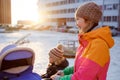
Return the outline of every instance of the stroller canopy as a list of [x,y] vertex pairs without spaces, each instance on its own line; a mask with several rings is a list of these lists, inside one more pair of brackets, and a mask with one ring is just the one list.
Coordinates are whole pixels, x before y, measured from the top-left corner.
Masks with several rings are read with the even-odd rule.
[[30,48],[26,47],[18,47],[14,44],[10,45],[9,45],[2,49],[2,51],[0,53],[0,71],[14,74],[20,73],[26,70],[31,66],[33,66],[34,62],[35,55],[34,51]]

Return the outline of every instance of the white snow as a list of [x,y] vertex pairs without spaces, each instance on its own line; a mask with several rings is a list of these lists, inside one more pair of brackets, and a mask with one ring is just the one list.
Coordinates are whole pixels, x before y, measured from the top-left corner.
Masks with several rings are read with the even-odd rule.
[[[32,48],[35,52],[35,56],[36,54],[35,59],[34,69],[33,71],[39,74],[41,74],[45,73],[48,63],[48,56],[49,50],[57,46],[59,40],[68,39],[77,40],[77,34],[63,33],[58,32],[44,31],[19,31],[21,32],[7,33],[0,33],[0,50],[5,46],[8,44],[12,43],[16,41],[26,34],[31,33],[31,35],[26,39],[30,40],[30,43],[28,43],[20,46],[26,46]],[[111,60],[111,61],[108,73],[107,80],[120,80],[120,52],[120,36],[116,36],[118,37],[113,37],[115,41],[115,43],[114,47],[110,50]],[[72,66],[74,63],[74,59],[68,59],[68,60],[70,64],[69,66]]]

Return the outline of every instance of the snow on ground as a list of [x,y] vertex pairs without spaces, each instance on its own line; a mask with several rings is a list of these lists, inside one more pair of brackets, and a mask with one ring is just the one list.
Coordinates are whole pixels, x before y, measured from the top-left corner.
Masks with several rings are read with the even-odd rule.
[[[22,46],[26,46],[32,48],[35,52],[35,56],[36,54],[35,59],[34,69],[33,71],[38,73],[41,74],[45,73],[47,67],[48,61],[48,54],[49,50],[57,46],[59,40],[68,39],[76,40],[77,38],[77,34],[63,33],[58,32],[44,31],[38,32],[40,31],[19,31],[21,32],[9,33],[0,33],[0,44],[1,42],[0,51],[5,45],[6,47],[6,44],[12,43],[16,41],[26,34],[31,33],[31,35],[26,39],[30,40],[30,43],[22,45]],[[113,37],[115,41],[115,44],[113,48],[111,50],[110,48],[111,61],[108,73],[107,80],[120,80],[120,52],[120,36],[116,36],[118,37]],[[68,60],[70,64],[69,66],[72,66],[74,63],[74,59],[68,59]]]
[[119,70],[120,66],[120,36],[116,37],[113,37],[115,41],[115,45],[114,46],[110,51],[111,60],[109,69],[108,74],[107,80],[120,80],[120,68]]

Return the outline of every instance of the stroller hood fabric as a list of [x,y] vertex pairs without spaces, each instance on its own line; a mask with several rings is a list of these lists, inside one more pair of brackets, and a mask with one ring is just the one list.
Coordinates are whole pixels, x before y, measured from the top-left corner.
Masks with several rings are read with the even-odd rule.
[[0,53],[0,80],[41,80],[41,79],[40,75],[32,71],[33,69],[34,61],[35,57],[35,53],[34,52],[31,48],[25,47],[19,47],[14,44],[10,45],[9,45],[3,48]]
[[0,54],[0,71],[11,73],[16,74],[16,73],[20,73],[24,71],[30,67],[28,66],[33,66],[34,62],[34,60],[35,54],[33,50],[27,47],[17,47],[14,45],[9,45],[4,48],[2,50]]

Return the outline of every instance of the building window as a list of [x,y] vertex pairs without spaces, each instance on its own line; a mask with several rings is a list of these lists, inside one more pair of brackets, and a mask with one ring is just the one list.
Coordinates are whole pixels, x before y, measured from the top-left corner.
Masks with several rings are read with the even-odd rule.
[[104,21],[107,22],[111,22],[112,21],[112,17],[110,16],[104,16]]
[[112,4],[108,4],[107,6],[106,4],[106,10],[112,10],[113,9],[113,5]]
[[113,4],[113,8],[114,10],[118,9],[118,4]]
[[76,4],[77,3],[81,0],[75,0]]
[[[83,0],[84,2],[91,1],[93,0]],[[82,0],[78,0],[80,1]]]
[[75,0],[65,0],[63,1],[59,1],[51,3],[47,3],[46,6],[49,7],[57,6],[62,5],[74,3],[77,1]]
[[75,0],[68,0],[66,1],[70,4],[71,3],[75,3]]
[[75,22],[75,18],[67,18],[67,21],[70,22]]
[[102,11],[103,7],[103,6],[101,5],[99,6]]
[[104,5],[104,10],[114,10],[118,9],[118,4],[106,4],[108,5]]
[[117,16],[112,16],[112,21],[116,22],[117,20]]
[[104,17],[104,21],[107,21],[107,17],[105,15]]

